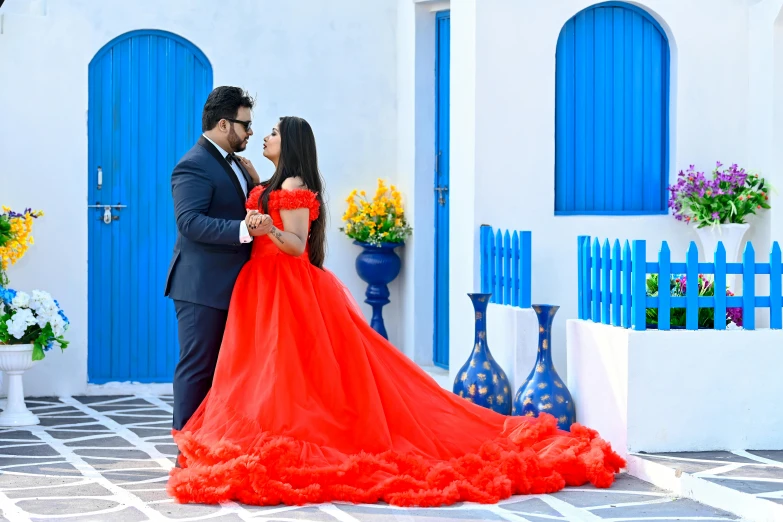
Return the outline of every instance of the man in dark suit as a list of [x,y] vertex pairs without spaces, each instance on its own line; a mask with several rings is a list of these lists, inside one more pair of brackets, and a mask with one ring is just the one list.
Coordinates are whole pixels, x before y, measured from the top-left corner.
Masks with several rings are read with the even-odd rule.
[[217,87],[208,97],[203,110],[202,123],[203,135],[192,149],[186,153],[173,170],[171,183],[178,234],[167,278],[165,294],[174,301],[178,325],[180,356],[175,372],[173,384],[174,402],[173,429],[181,430],[203,400],[211,386],[228,313],[229,304],[235,282],[242,267],[249,259],[253,237],[267,233],[272,221],[267,220],[254,228],[257,218],[249,228],[247,221],[255,211],[246,212],[245,205],[248,193],[259,181],[252,178],[235,153],[243,151],[253,133],[251,126],[252,98],[238,87]]

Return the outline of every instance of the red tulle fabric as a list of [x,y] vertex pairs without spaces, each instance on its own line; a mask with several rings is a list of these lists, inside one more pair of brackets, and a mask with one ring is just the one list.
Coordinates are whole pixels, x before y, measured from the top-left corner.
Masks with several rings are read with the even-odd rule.
[[[172,470],[167,491],[180,502],[209,503],[232,501],[258,505],[297,504],[342,501],[361,503],[385,502],[402,506],[438,506],[463,501],[494,503],[515,494],[547,493],[588,483],[608,488],[625,462],[594,431],[575,423],[570,432],[558,431],[555,418],[545,413],[537,418],[503,416],[473,404],[441,388],[432,378],[370,327],[350,293],[332,273],[311,266],[306,253],[297,258],[284,254],[266,237],[256,239],[251,259],[241,272],[235,288],[212,389],[191,420],[174,437],[182,453],[181,468]],[[314,194],[303,191],[280,191],[270,195],[270,215],[281,228],[279,209],[310,208],[312,218],[319,211]],[[248,208],[257,208],[258,188],[248,201]]]

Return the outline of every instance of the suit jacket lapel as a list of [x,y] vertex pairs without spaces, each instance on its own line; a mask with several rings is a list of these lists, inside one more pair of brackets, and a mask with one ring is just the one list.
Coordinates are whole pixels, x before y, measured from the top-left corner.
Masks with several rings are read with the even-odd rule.
[[204,148],[219,162],[230,179],[236,190],[237,194],[240,199],[243,207],[246,201],[246,197],[236,174],[228,163],[215,146],[202,136],[197,143]]

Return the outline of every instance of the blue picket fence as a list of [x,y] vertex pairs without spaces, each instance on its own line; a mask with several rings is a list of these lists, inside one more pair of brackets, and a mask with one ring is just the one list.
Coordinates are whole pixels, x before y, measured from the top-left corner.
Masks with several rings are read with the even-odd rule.
[[[623,248],[617,239],[611,246],[607,238],[602,245],[597,238],[592,240],[590,236],[578,236],[578,318],[639,330],[646,330],[646,308],[658,308],[658,330],[670,330],[670,309],[675,308],[686,308],[686,330],[697,330],[699,308],[714,308],[714,329],[726,330],[726,308],[742,308],[744,329],[755,330],[755,308],[770,308],[770,328],[783,329],[783,303],[781,249],[778,242],[774,242],[767,262],[757,263],[752,243],[748,242],[742,256],[742,262],[726,262],[726,252],[722,242],[718,243],[713,263],[698,262],[698,248],[692,241],[686,254],[686,262],[672,262],[668,244],[663,242],[656,262],[646,262],[646,240],[625,241]],[[669,292],[663,292],[656,296],[646,296],[647,274],[658,274],[660,282],[669,282],[671,275],[684,274],[688,281],[696,281],[699,274],[714,274],[714,288],[726,288],[726,279],[729,274],[741,274],[743,296],[726,296],[724,292],[716,292],[716,296],[699,296],[697,284],[686,285],[685,297],[671,296]],[[770,277],[769,296],[757,296],[755,290],[755,276],[764,274]]]
[[531,245],[531,231],[494,231],[489,225],[484,225],[480,228],[481,282],[481,293],[492,293],[490,302],[526,308],[531,307],[531,266],[532,262]]

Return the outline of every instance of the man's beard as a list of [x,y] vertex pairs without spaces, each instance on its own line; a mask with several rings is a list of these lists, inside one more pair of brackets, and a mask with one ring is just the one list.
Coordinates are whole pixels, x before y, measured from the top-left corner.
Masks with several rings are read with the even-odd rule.
[[228,137],[228,141],[233,153],[244,151],[246,147],[244,141],[244,139],[240,139],[234,130],[233,125],[231,126]]

